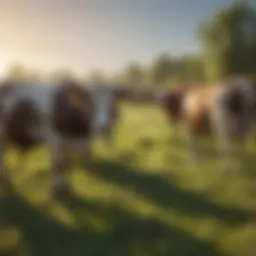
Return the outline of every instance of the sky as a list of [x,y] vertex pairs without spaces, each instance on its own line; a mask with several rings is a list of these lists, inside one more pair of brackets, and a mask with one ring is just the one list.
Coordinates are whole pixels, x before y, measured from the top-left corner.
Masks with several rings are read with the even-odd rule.
[[210,18],[215,12],[234,1],[235,0],[82,0],[0,0],[0,73],[7,64],[14,62],[19,62],[30,68],[44,70],[49,70],[61,68],[68,68],[81,75],[99,69],[106,73],[116,72],[132,62],[147,63],[161,53],[169,53],[176,56],[185,53],[191,53],[197,50],[198,44],[195,34],[198,24]]

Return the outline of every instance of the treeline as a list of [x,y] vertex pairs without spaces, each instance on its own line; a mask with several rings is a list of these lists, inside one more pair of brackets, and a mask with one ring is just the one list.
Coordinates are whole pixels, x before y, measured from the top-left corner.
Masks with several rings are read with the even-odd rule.
[[[106,75],[99,71],[95,71],[81,79],[83,79],[88,82],[108,82],[120,84],[150,87],[163,86],[170,85],[176,83],[191,82],[193,83],[211,81],[234,75],[246,75],[255,77],[256,73],[256,10],[249,1],[239,1],[222,10],[215,14],[211,19],[200,24],[196,33],[200,47],[200,49],[195,55],[186,55],[176,58],[167,53],[162,53],[146,66],[138,63],[132,63],[115,75]],[[45,78],[45,75],[37,71],[29,70],[17,64],[11,66],[7,72],[7,76],[28,79],[34,79],[39,80]],[[57,70],[47,75],[47,78],[58,80],[77,79],[71,70]]]

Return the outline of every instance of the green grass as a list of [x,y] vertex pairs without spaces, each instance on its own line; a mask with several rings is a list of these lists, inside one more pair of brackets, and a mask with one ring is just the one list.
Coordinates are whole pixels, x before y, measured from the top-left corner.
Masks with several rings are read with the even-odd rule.
[[75,164],[70,172],[70,184],[72,188],[72,195],[64,201],[59,202],[51,198],[49,189],[50,177],[48,156],[46,149],[38,149],[27,156],[25,169],[20,169],[14,152],[9,152],[7,158],[12,184],[8,191],[2,190],[0,202],[0,255],[33,255],[52,256],[62,255],[123,256],[127,255],[142,256],[229,256],[256,256],[256,183],[255,179],[256,151],[252,146],[250,154],[242,164],[234,160],[234,167],[226,176],[218,171],[215,154],[211,147],[207,147],[199,167],[193,166],[187,161],[185,147],[182,143],[171,143],[171,128],[160,111],[151,107],[123,107],[123,118],[117,128],[114,148],[108,148],[100,138],[95,143],[93,160],[84,169]]

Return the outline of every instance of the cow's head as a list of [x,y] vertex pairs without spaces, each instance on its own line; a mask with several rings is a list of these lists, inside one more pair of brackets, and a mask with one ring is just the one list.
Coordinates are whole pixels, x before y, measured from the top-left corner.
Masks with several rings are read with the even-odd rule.
[[165,88],[159,92],[158,96],[158,100],[159,104],[170,119],[174,119],[177,120],[182,117],[181,116],[182,108],[183,101],[187,91],[187,88],[181,87],[176,87],[172,88]]

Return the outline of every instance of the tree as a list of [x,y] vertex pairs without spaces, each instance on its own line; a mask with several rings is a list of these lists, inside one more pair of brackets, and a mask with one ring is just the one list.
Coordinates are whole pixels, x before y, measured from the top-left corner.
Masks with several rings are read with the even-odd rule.
[[90,72],[86,77],[86,81],[88,81],[90,83],[96,84],[107,83],[108,80],[106,76],[102,71],[98,70],[94,70]]
[[152,78],[152,82],[155,84],[159,85],[164,83],[167,82],[170,77],[174,72],[175,66],[172,59],[171,58],[168,54],[161,54],[160,56],[156,58],[153,62],[153,64],[150,69],[150,74]]
[[134,85],[137,86],[137,85],[142,86],[144,82],[143,80],[144,78],[144,73],[143,69],[140,65],[136,63],[132,63],[126,68],[123,74],[123,80],[125,84],[128,84],[134,86]]
[[72,81],[76,80],[75,74],[71,71],[67,69],[58,69],[54,71],[50,74],[50,80],[56,81],[59,82],[65,82]]
[[199,27],[199,39],[202,43],[206,73],[207,78],[211,80],[217,79],[228,76],[238,74],[251,74],[255,68],[256,60],[255,55],[253,56],[255,50],[256,38],[256,21],[255,10],[245,2],[240,2],[232,5],[216,14],[213,19],[204,24]]
[[179,75],[179,80],[185,82],[201,82],[205,80],[205,76],[203,63],[202,59],[200,55],[187,55],[183,56],[180,62],[179,69],[177,72]]

